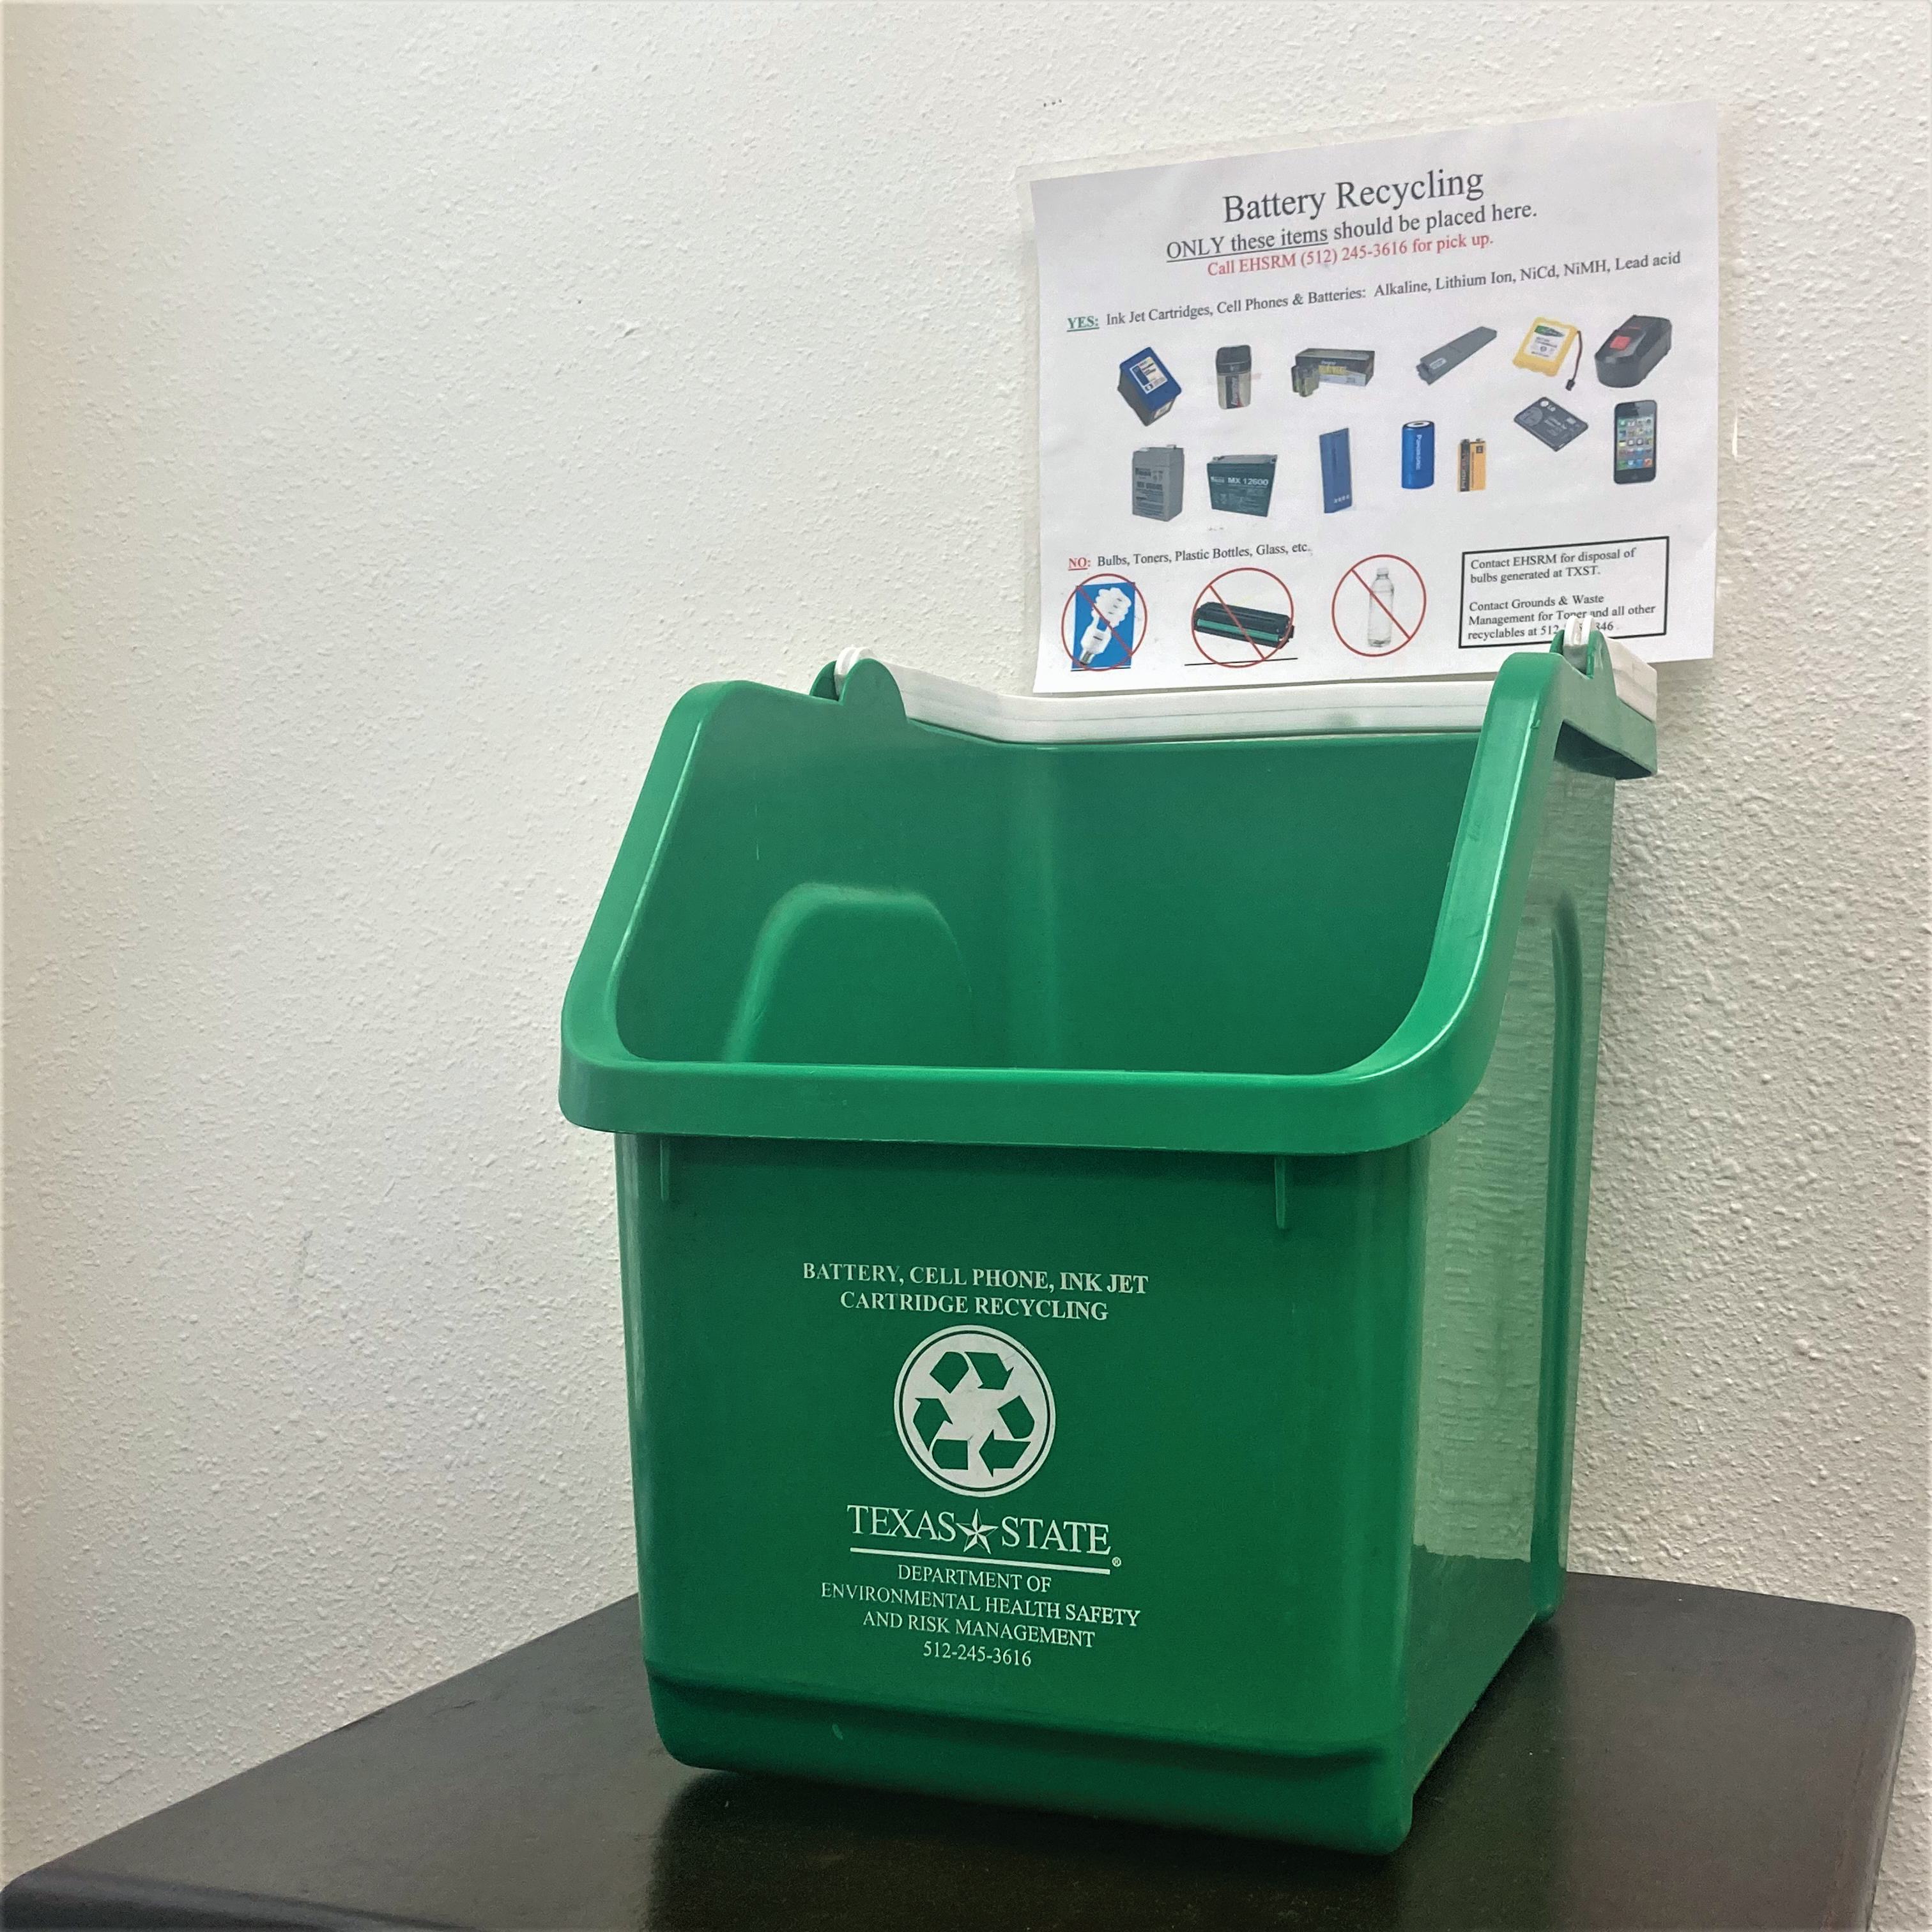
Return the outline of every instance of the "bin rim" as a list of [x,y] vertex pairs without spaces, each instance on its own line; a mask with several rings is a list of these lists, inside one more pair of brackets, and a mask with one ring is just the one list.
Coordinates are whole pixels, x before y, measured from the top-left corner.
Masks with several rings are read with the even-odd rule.
[[[737,696],[770,688],[739,682],[697,686],[674,707],[567,992],[562,1018],[561,1110],[575,1125],[616,1133],[773,1139],[1316,1155],[1366,1152],[1420,1139],[1454,1117],[1476,1090],[1492,1048],[1553,768],[1558,760],[1612,778],[1648,776],[1656,768],[1654,723],[1618,698],[1610,650],[1594,633],[1510,654],[1490,682],[1429,960],[1414,1002],[1392,1034],[1361,1060],[1322,1074],[1281,1074],[1023,1066],[914,1066],[652,1060],[631,1052],[616,1022],[616,988],[686,770],[709,720]],[[854,662],[835,700],[852,709],[895,714],[904,730],[952,734],[947,728],[908,719],[892,672],[874,659]],[[830,666],[813,688],[820,700],[832,696]]]
[[[1396,732],[1469,731],[1480,728],[1496,668],[1456,675],[1170,691],[1111,691],[1019,694],[1001,694],[881,658],[866,647],[854,646],[820,673],[814,693],[836,698],[860,661],[880,662],[892,676],[909,719],[1001,742],[1046,745]],[[1615,639],[1602,639],[1618,697],[1653,723],[1658,713],[1655,669]],[[1588,640],[1571,632],[1564,643],[1571,657]]]

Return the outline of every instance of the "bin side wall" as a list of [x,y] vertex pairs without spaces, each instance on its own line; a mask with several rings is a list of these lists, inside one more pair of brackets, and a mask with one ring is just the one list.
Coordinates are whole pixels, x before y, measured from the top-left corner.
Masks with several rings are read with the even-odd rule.
[[1575,1105],[1573,1132],[1550,1202],[1562,1249],[1551,1255],[1552,1273],[1562,1289],[1561,1307],[1546,1339],[1545,1408],[1541,1420],[1535,1588],[1538,1616],[1548,1616],[1557,1606],[1568,1564],[1576,1396],[1590,1208],[1616,784],[1559,761],[1554,773],[1546,856],[1551,868],[1566,872],[1571,884],[1553,928],[1553,944],[1574,948]]
[[1534,1616],[1548,1614],[1560,1595],[1565,1536],[1613,783],[1560,761],[1554,770],[1496,1043],[1484,1078],[1468,1103],[1428,1144],[1408,1688],[1412,1750],[1419,1777]]

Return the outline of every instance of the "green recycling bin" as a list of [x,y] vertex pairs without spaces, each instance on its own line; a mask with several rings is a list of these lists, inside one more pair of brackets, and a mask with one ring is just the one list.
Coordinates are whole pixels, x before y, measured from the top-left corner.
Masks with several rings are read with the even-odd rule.
[[1621,653],[1576,636],[1505,658],[1491,684],[1372,684],[1209,698],[993,700],[864,658],[801,694],[740,682],[695,688],[670,716],[566,999],[561,1102],[572,1121],[614,1135],[644,1648],[662,1738],[679,1760],[1386,1850],[1407,1833],[1414,1788],[1522,1634],[1562,1594],[1613,787],[1654,770],[1654,730]]

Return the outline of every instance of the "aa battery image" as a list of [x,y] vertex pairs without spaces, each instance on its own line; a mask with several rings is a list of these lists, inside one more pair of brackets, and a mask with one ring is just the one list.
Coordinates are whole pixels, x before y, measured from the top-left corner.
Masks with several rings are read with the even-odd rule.
[[1458,486],[1460,491],[1483,490],[1486,487],[1486,440],[1478,438],[1462,440],[1459,446],[1458,466]]
[[1401,486],[1405,490],[1432,488],[1435,480],[1435,426],[1432,420],[1416,420],[1404,424],[1402,433]]

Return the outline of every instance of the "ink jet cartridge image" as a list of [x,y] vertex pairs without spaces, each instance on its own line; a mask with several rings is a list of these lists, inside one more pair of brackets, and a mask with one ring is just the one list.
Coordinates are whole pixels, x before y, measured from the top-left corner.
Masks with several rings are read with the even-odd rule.
[[1405,424],[1402,430],[1400,482],[1404,490],[1432,488],[1435,480],[1435,426],[1432,420],[1414,420]]
[[1207,466],[1210,504],[1214,510],[1265,518],[1270,508],[1276,460],[1273,454],[1222,456],[1210,460]]
[[1251,398],[1252,356],[1250,345],[1234,345],[1218,348],[1216,355],[1217,397],[1221,408],[1230,409],[1248,406]]
[[1318,439],[1324,513],[1330,513],[1348,508],[1352,504],[1352,478],[1349,431],[1345,428],[1324,433]]
[[1144,425],[1149,424],[1167,412],[1181,392],[1180,386],[1150,346],[1120,362],[1118,392]]
[[1184,478],[1184,452],[1179,446],[1145,447],[1134,452],[1132,460],[1132,513],[1138,517],[1170,521],[1182,510]]

